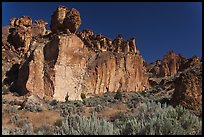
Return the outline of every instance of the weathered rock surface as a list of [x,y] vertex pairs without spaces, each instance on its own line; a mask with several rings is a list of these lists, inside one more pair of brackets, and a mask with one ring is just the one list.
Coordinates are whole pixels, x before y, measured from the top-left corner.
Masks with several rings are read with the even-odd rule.
[[26,30],[26,28],[31,26],[32,24],[32,19],[28,16],[22,16],[22,17],[15,19],[17,18],[12,18],[10,21],[10,26],[15,27],[19,27],[17,26],[24,27]]
[[143,65],[144,62],[140,54],[126,54],[109,52],[109,51],[100,53],[94,52],[85,46],[81,40],[75,35],[58,35],[53,38],[47,45],[36,48],[27,61],[20,68],[18,84],[22,92],[22,94],[29,93],[43,97],[51,97],[58,100],[64,101],[67,94],[68,94],[70,100],[80,99],[81,92],[87,93],[98,94],[103,93],[108,91],[112,92],[121,91],[140,91],[144,89],[150,87],[147,80],[148,78],[145,74],[146,71]]
[[8,38],[9,43],[14,46],[15,50],[16,50],[23,53],[24,55],[29,49],[29,48],[32,38],[31,27],[32,23],[32,19],[30,17],[26,16],[23,16],[17,19],[14,18],[10,20],[10,30],[9,28],[10,34]]
[[91,49],[96,52],[100,52],[109,51],[114,52],[121,53],[121,52],[126,54],[127,53],[138,53],[139,55],[139,51],[136,48],[136,42],[135,38],[132,38],[128,40],[124,40],[121,34],[120,34],[113,40],[104,36],[101,34],[96,35],[93,31],[88,29],[84,29],[82,32],[78,32],[77,35],[77,36],[81,38],[85,45]]
[[53,14],[52,13],[51,22],[50,28],[53,34],[54,33],[58,33],[62,32],[67,33],[76,33],[78,29],[81,24],[81,20],[79,11],[73,8],[72,7],[71,11],[65,7],[63,6],[59,6]]
[[42,20],[35,20],[35,21],[32,25],[31,32],[33,37],[41,35],[41,36],[45,35],[47,30],[46,31],[46,26],[48,23]]
[[81,20],[79,11],[74,8],[72,8],[71,11],[68,12],[65,18],[63,23],[64,23],[65,32],[67,33],[71,32],[72,33],[76,33],[79,28],[79,27],[81,24]]
[[188,69],[179,75],[180,76],[176,78],[174,82],[175,84],[175,90],[171,100],[171,104],[172,104],[175,106],[180,104],[181,105],[188,109],[199,111],[203,110],[202,109],[202,68],[201,64],[199,65]]
[[163,77],[172,76],[176,74],[178,73],[176,72],[182,71],[183,65],[186,63],[187,59],[183,57],[183,56],[172,51],[169,52],[164,56],[162,60],[159,60],[154,63],[149,65],[148,67],[147,65],[148,72],[152,73],[152,76],[155,77]]
[[83,48],[83,44],[78,37],[74,36],[65,36],[59,35],[61,36],[56,36],[46,45],[36,48],[29,58],[20,69],[19,76],[18,85],[22,92],[22,94],[29,93],[43,97],[52,97],[58,100],[64,100],[66,94],[69,93],[70,98],[75,99],[79,99],[80,93],[77,92],[80,90],[79,83],[77,83],[82,72],[83,67],[85,66],[85,62],[83,57],[85,57],[85,53]]
[[103,93],[109,91],[113,92],[116,91],[141,91],[148,88],[149,86],[147,79],[146,71],[143,65],[143,60],[140,54],[126,54],[126,55],[119,53],[108,52],[110,51],[107,52],[102,52],[102,53],[92,57],[90,61],[88,63],[86,74],[84,78],[85,78],[86,91],[88,92],[92,91],[94,94],[98,94]]
[[26,16],[22,16],[22,17],[15,19],[17,18],[12,18],[10,21],[10,26],[8,26],[2,27],[2,83],[5,84],[14,84],[13,87],[15,87],[15,83],[17,79],[18,73],[18,69],[21,63],[27,57],[25,56],[29,56],[31,52],[36,48],[35,44],[31,44],[35,41],[33,37],[35,37],[39,35],[43,36],[46,32],[46,31],[45,27],[47,23],[42,20],[36,20],[34,24],[32,24],[32,20],[30,17]]
[[3,86],[5,84],[11,86],[13,82],[15,82],[17,79],[18,72],[18,68],[22,59],[15,50],[13,46],[10,45],[7,41],[8,39],[10,26],[4,26],[6,27],[2,27],[2,82]]

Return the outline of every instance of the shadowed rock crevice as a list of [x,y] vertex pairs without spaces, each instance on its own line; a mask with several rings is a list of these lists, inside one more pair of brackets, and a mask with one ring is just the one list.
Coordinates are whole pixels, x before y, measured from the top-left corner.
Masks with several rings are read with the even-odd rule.
[[54,93],[54,84],[55,72],[54,67],[57,61],[59,50],[58,43],[59,45],[59,40],[58,36],[54,36],[50,42],[51,43],[49,43],[45,46],[43,50],[44,62],[43,70],[44,74],[43,78],[44,86],[45,96],[52,97],[53,97]]
[[21,95],[25,95],[29,93],[30,92],[27,88],[26,83],[27,83],[30,72],[29,69],[29,63],[33,58],[34,54],[33,56],[33,52],[32,52],[28,59],[19,67],[19,70],[18,77],[16,85],[17,85],[17,90],[20,96]]
[[18,91],[16,87],[16,83],[18,78],[18,74],[20,65],[18,64],[14,64],[9,71],[6,72],[6,77],[3,82],[4,85],[10,85],[9,90],[12,92],[17,92]]

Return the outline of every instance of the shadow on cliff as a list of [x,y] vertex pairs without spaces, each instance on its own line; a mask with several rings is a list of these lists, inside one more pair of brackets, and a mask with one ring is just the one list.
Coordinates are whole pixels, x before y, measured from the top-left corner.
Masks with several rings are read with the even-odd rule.
[[12,35],[15,30],[15,28],[11,28],[10,27],[8,36],[7,41],[8,43],[14,46],[15,50],[17,50],[17,40],[13,38],[13,35]]
[[16,86],[18,78],[19,69],[20,65],[18,64],[14,64],[9,71],[6,72],[6,77],[3,82],[3,84],[7,85],[11,85],[10,86],[9,90],[12,92],[16,92],[17,90]]

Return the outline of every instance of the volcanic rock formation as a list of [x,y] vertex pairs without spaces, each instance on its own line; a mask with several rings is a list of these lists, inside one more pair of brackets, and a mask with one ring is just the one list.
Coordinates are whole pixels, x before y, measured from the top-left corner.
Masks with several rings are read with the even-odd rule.
[[23,16],[17,19],[13,18],[10,21],[10,26],[13,28],[10,28],[11,33],[9,38],[9,42],[13,44],[15,49],[19,51],[21,51],[25,54],[29,49],[30,43],[31,43],[32,35],[31,31],[32,19],[30,17],[26,16]]
[[35,36],[33,37],[40,35],[42,36],[46,34],[47,30],[46,31],[46,26],[48,23],[42,20],[35,20],[35,21],[32,26],[32,33],[31,31],[32,35],[33,36]]
[[95,52],[86,47],[82,41],[75,34],[69,35],[64,35],[57,35],[46,45],[36,48],[31,55],[27,61],[20,67],[18,85],[22,92],[22,94],[29,93],[43,97],[52,97],[58,100],[64,101],[66,95],[68,94],[70,100],[79,99],[81,92],[87,93],[98,94],[103,93],[108,91],[112,92],[121,91],[141,91],[149,87],[147,79],[148,78],[145,74],[145,69],[143,65],[143,60],[141,55],[133,53],[125,55],[122,53],[116,53],[108,51],[101,53]]
[[171,51],[169,52],[164,56],[162,60],[158,60],[153,64],[151,64],[147,66],[148,72],[152,73],[152,76],[155,77],[163,77],[172,76],[176,74],[177,74],[177,72],[184,70],[183,64],[184,65],[186,63],[187,59],[182,56],[183,55],[177,54],[173,51]]
[[202,109],[202,68],[201,64],[190,68],[189,68],[179,75],[180,76],[176,78],[174,82],[175,84],[175,90],[171,100],[171,104],[172,104],[175,106],[180,104],[181,105],[188,109],[199,111],[203,110]]
[[[187,59],[182,56],[171,51],[166,54],[162,60],[158,60],[154,63],[149,64],[144,61],[137,47],[135,38],[131,38],[126,41],[120,33],[115,39],[111,39],[101,34],[95,34],[91,29],[85,29],[80,32],[77,31],[81,23],[80,13],[75,9],[69,10],[63,6],[59,6],[56,11],[52,14],[51,19],[50,31],[46,29],[47,22],[40,20],[36,20],[32,25],[32,19],[26,15],[19,18],[10,20],[10,26],[2,27],[2,49],[3,59],[2,82],[5,84],[12,84],[16,91],[22,95],[33,95],[48,99],[54,99],[62,101],[68,96],[68,100],[77,100],[82,98],[80,96],[83,92],[86,96],[111,92],[123,91],[128,92],[133,91],[137,92],[158,86],[165,87],[160,89],[174,92],[171,102],[174,106],[180,104],[191,109],[193,105],[198,111],[202,102],[200,102],[202,96],[201,91],[202,87],[201,80],[202,69],[200,60],[197,56]],[[176,79],[174,83],[174,76]]]
[[73,8],[72,7],[71,11],[67,9],[67,8],[63,6],[59,6],[53,14],[52,13],[51,19],[51,23],[50,28],[53,34],[54,33],[58,33],[62,32],[67,33],[76,33],[78,29],[81,24],[81,20],[79,11]]
[[[87,29],[80,32],[76,32],[81,23],[80,14],[76,9],[69,10],[65,7],[59,6],[52,16],[51,21],[51,29],[52,33],[57,33],[57,35],[53,34],[50,41],[42,43],[35,41],[30,44],[30,50],[27,59],[22,62],[19,69],[17,84],[18,90],[21,95],[30,94],[37,95],[43,98],[52,98],[63,101],[64,101],[67,94],[70,100],[80,99],[80,95],[82,92],[86,94],[101,94],[105,92],[127,91],[140,91],[149,88],[148,78],[142,57],[136,47],[136,42],[134,37],[129,40],[124,40],[121,34],[116,37],[116,39],[112,40],[100,34],[96,35],[93,31]],[[37,27],[40,31],[32,31],[33,35],[37,36],[39,34],[45,34],[45,28],[46,22],[37,19],[32,26],[33,29]],[[70,34],[69,32],[77,34]]]

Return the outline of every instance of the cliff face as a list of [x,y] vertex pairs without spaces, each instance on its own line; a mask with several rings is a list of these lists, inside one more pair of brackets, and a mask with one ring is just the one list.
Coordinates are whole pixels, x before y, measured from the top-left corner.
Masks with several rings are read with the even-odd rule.
[[163,77],[172,76],[176,74],[180,71],[182,71],[187,67],[184,67],[185,62],[186,64],[187,59],[182,56],[183,55],[177,54],[173,51],[168,52],[165,56],[164,56],[162,60],[159,60],[154,63],[147,66],[148,72],[150,72],[151,73],[153,77]]
[[174,82],[175,84],[175,90],[171,100],[171,104],[175,106],[177,105],[181,105],[188,109],[199,111],[203,110],[202,109],[202,72],[202,68],[201,64],[197,64],[197,65],[191,68],[189,68],[186,70],[176,78]]
[[92,58],[88,63],[86,74],[84,78],[87,92],[90,91],[94,91],[95,94],[103,93],[107,91],[113,91],[111,92],[118,91],[141,91],[148,88],[149,86],[147,79],[146,71],[143,65],[143,60],[140,54],[132,54],[134,53],[127,54],[108,52],[102,52],[102,53],[92,57]]
[[148,83],[147,78],[148,78],[145,74],[145,69],[143,65],[143,60],[140,54],[131,54],[115,53],[107,51],[106,52],[98,53],[88,49],[83,43],[77,36],[73,34],[69,36],[65,34],[56,36],[46,45],[36,48],[33,52],[28,60],[20,67],[18,85],[23,93],[21,94],[29,93],[37,95],[41,97],[50,97],[59,100],[63,101],[68,93],[70,100],[80,99],[81,92],[93,94],[98,94],[103,93],[108,91],[112,92],[121,91],[140,91],[148,87]]
[[[51,29],[52,33],[46,34],[45,26],[47,23],[41,20],[36,20],[32,28],[36,28],[37,31],[31,31],[32,36],[36,36],[40,35],[45,38],[49,38],[49,40],[35,40],[30,45],[29,51],[27,55],[27,59],[20,66],[18,75],[17,86],[21,94],[24,95],[27,93],[37,95],[43,98],[51,98],[63,101],[68,94],[70,100],[81,99],[80,95],[83,91],[87,96],[90,94],[100,94],[106,92],[127,91],[140,91],[149,88],[148,77],[146,74],[146,70],[144,66],[144,62],[136,47],[136,43],[134,38],[125,41],[120,34],[116,39],[112,40],[104,36],[95,34],[90,30],[84,30],[81,32],[76,32],[81,23],[80,14],[76,9],[69,10],[63,6],[59,6],[53,14],[51,20]],[[35,33],[39,32],[39,34]]]
[[[36,20],[32,25],[32,19],[26,15],[16,19],[12,18],[10,26],[2,27],[2,69],[2,83],[13,86],[15,91],[19,92],[22,95],[37,95],[42,98],[64,101],[68,94],[70,100],[76,100],[81,99],[80,94],[84,93],[88,96],[110,92],[123,91],[128,92],[133,91],[137,92],[146,90],[146,89],[164,85],[163,83],[170,83],[171,87],[169,87],[174,93],[172,100],[172,104],[181,105],[189,104],[194,105],[198,108],[200,107],[200,99],[202,95],[200,91],[202,87],[199,74],[187,70],[191,69],[195,66],[202,73],[201,61],[195,56],[188,59],[171,51],[166,54],[162,60],[159,60],[154,63],[148,64],[144,61],[137,47],[135,38],[131,38],[125,41],[120,33],[115,39],[111,39],[101,34],[94,34],[94,32],[86,28],[80,32],[77,31],[81,23],[80,13],[75,9],[69,10],[63,6],[59,6],[51,17],[51,23],[50,27],[51,31],[45,29],[47,22],[40,20]],[[172,80],[179,74],[180,79]]]

